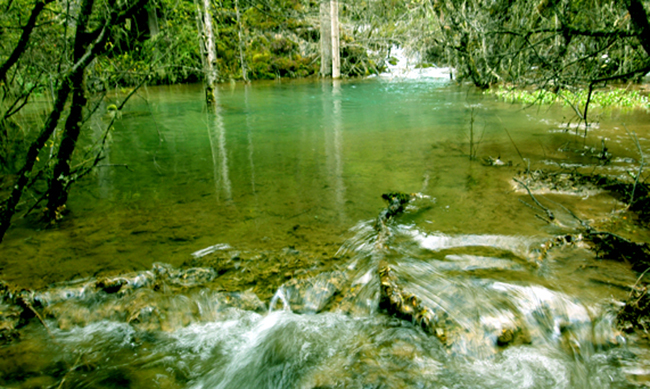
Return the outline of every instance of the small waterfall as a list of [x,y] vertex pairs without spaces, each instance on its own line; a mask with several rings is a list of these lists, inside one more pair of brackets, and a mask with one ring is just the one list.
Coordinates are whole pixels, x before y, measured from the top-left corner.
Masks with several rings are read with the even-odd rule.
[[[0,385],[14,387],[26,373],[7,360],[30,360],[30,372],[51,387],[78,387],[263,388],[369,387],[598,388],[629,386],[632,378],[643,377],[649,358],[626,347],[625,340],[614,328],[614,309],[604,301],[595,305],[553,288],[554,270],[539,263],[537,255],[538,240],[513,236],[458,234],[421,231],[414,223],[400,224],[396,217],[380,219],[362,222],[352,229],[355,235],[339,251],[350,257],[335,270],[288,281],[278,287],[268,306],[251,290],[239,292],[220,291],[219,270],[208,267],[178,268],[157,262],[152,269],[99,280],[91,279],[57,285],[21,298],[42,314],[40,323],[33,319],[25,329],[32,339],[10,343],[11,356],[0,363]],[[410,217],[434,203],[434,199],[413,195],[403,211]],[[222,243],[193,254],[195,260],[232,248]],[[398,298],[400,311],[385,303]],[[11,296],[5,293],[2,306],[7,306]],[[41,357],[35,359],[33,344]]]
[[444,67],[418,67],[422,62],[417,54],[408,53],[406,49],[396,46],[392,46],[390,52],[389,60],[386,65],[387,71],[380,76],[386,78],[409,79],[420,79],[424,78],[447,79],[452,79],[453,68]]

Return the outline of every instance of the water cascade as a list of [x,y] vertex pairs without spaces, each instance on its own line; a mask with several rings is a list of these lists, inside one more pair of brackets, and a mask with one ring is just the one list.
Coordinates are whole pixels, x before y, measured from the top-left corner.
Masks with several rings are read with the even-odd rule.
[[[100,388],[125,387],[202,388],[268,388],[379,387],[574,388],[623,387],[646,375],[641,352],[628,346],[613,324],[616,306],[607,300],[587,301],[554,289],[554,280],[561,276],[539,256],[540,241],[513,236],[425,233],[406,218],[436,204],[429,196],[388,194],[389,205],[377,218],[359,222],[352,230],[356,233],[340,249],[339,255],[348,259],[339,269],[308,278],[293,278],[279,287],[271,300],[264,303],[252,291],[234,292],[219,291],[219,269],[203,267],[177,268],[157,262],[151,270],[102,279],[84,279],[34,292],[4,293],[2,315],[4,325],[23,307],[22,321],[31,313],[42,313],[19,331],[28,338],[8,342],[2,349],[2,384],[13,388],[28,383],[54,387]],[[203,249],[195,258],[235,251],[226,244]],[[575,249],[554,251],[554,261],[577,255]]]
[[393,46],[390,51],[389,61],[386,65],[387,71],[380,76],[385,78],[406,79],[425,79],[429,78],[450,79],[453,73],[453,69],[446,67],[437,67],[433,66],[427,67],[418,66],[421,62],[417,55],[409,54],[406,49],[397,46]]

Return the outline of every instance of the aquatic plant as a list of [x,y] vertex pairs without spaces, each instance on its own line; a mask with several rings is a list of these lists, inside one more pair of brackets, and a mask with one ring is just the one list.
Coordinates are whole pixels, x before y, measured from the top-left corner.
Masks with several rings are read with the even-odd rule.
[[[562,90],[555,92],[543,89],[532,90],[520,89],[503,86],[497,87],[499,88],[486,90],[484,93],[495,96],[507,102],[514,103],[520,103],[528,105],[547,105],[559,103],[565,106],[571,105],[578,106],[583,106],[587,103],[588,97],[588,90],[580,90],[576,92],[566,90]],[[619,89],[593,91],[589,103],[591,107],[608,108],[633,108],[650,109],[650,102],[647,96],[636,90]]]

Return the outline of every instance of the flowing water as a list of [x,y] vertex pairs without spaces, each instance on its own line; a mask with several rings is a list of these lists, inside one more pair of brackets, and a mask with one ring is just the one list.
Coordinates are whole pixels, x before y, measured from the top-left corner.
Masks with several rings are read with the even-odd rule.
[[[205,112],[200,86],[176,86],[144,89],[122,114],[110,136],[107,157],[93,175],[75,187],[68,206],[71,211],[58,227],[40,230],[32,218],[17,220],[0,249],[0,279],[23,288],[38,315],[19,330],[19,337],[0,346],[0,387],[138,388],[597,388],[642,386],[650,377],[650,349],[643,340],[619,333],[614,326],[615,313],[638,277],[627,264],[600,259],[578,242],[543,251],[541,246],[556,235],[575,233],[580,224],[566,210],[591,223],[606,226],[635,241],[650,241],[649,232],[625,221],[621,203],[598,189],[563,192],[539,190],[536,195],[562,219],[552,226],[539,219],[526,192],[517,189],[512,178],[526,168],[598,166],[597,153],[603,139],[613,156],[611,164],[595,168],[598,172],[618,175],[638,169],[635,146],[624,127],[636,132],[645,151],[650,140],[646,112],[604,112],[586,140],[564,126],[572,113],[561,108],[523,109],[451,84],[445,79],[372,79],[327,83],[308,81],[223,85],[219,91],[219,111]],[[445,320],[444,337],[379,309],[382,267],[388,266],[400,287]],[[380,194],[392,191],[418,193],[402,215],[388,222],[386,232],[376,229],[376,217],[385,206]],[[85,143],[99,139],[109,114],[93,118]],[[513,164],[500,167],[486,166],[479,159],[489,157]],[[3,301],[0,315],[16,308]]]

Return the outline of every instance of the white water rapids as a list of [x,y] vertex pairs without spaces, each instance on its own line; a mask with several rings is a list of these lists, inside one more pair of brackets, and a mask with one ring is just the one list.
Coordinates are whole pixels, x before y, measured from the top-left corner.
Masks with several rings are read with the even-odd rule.
[[[13,345],[15,355],[38,367],[42,382],[63,382],[63,387],[92,388],[132,387],[189,388],[595,388],[627,387],[648,374],[644,367],[642,351],[629,346],[613,325],[615,306],[605,299],[593,300],[572,296],[549,286],[558,275],[552,267],[537,263],[538,243],[533,239],[493,235],[465,235],[425,234],[412,224],[390,224],[391,242],[387,250],[374,249],[377,235],[370,220],[355,227],[356,234],[340,250],[351,258],[341,272],[321,275],[301,290],[288,284],[279,289],[271,310],[253,294],[214,292],[212,269],[175,269],[159,263],[150,271],[123,275],[114,291],[106,281],[100,289],[96,280],[86,280],[53,288],[35,294],[33,299],[43,307],[52,338],[34,321],[28,327],[30,339]],[[380,260],[389,262],[404,289],[416,294],[425,304],[448,312],[450,341],[446,344],[412,323],[386,314],[378,309],[379,289],[377,267]],[[516,328],[528,338],[519,344],[499,345],[497,338],[504,328]],[[26,372],[25,362],[19,367],[4,361],[5,374]],[[577,251],[558,249],[552,261],[563,261]]]

